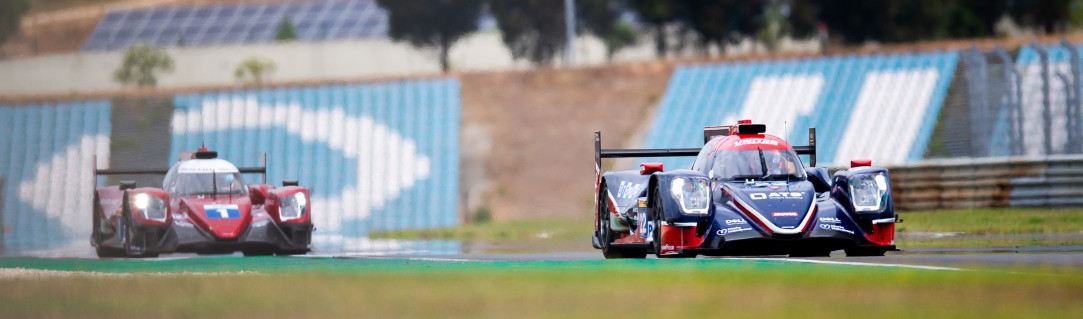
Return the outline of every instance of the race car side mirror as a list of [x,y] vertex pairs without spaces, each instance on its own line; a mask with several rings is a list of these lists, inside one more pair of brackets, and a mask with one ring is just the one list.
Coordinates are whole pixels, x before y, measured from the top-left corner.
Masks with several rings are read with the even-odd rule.
[[127,180],[123,181],[120,181],[119,185],[119,189],[123,191],[123,190],[132,189],[136,188],[136,182],[132,180]]
[[299,186],[299,184],[298,180],[283,180],[282,185],[284,186],[282,187],[291,186]]
[[249,185],[249,192],[251,203],[255,205],[259,205],[264,204],[267,197],[267,192],[273,186],[269,185],[259,184],[261,185]]

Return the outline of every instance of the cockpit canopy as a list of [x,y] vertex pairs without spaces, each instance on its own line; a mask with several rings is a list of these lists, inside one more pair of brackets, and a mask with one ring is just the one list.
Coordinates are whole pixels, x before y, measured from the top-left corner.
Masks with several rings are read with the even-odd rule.
[[742,180],[779,180],[790,181],[807,179],[803,164],[794,149],[785,142],[772,135],[754,135],[738,136],[734,135],[715,138],[708,142],[701,151],[692,169],[702,172],[715,180],[737,181]]
[[163,182],[163,188],[171,195],[183,196],[198,195],[247,195],[247,187],[239,170],[233,165],[227,161],[219,159],[195,159],[178,162],[170,169]]

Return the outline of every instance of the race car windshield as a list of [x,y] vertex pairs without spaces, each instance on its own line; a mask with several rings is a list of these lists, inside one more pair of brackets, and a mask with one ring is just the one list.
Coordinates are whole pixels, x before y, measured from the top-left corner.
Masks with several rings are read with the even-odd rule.
[[[181,195],[246,195],[246,188],[240,173],[183,173],[178,175],[175,190],[176,194]],[[217,192],[214,188],[217,187]]]
[[714,177],[726,180],[803,180],[807,178],[801,161],[793,150],[766,150],[755,149],[751,150],[733,150],[723,151],[716,157],[712,169]]

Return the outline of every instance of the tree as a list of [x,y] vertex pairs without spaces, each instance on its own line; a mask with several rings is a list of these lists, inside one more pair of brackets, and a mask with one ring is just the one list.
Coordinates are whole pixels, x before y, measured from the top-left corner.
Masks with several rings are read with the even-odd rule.
[[665,26],[671,23],[678,22],[680,18],[687,15],[685,3],[681,0],[625,0],[629,6],[636,14],[642,22],[649,25],[654,32],[655,40],[655,47],[657,56],[664,57],[668,52],[668,41]]
[[250,77],[257,86],[262,84],[265,76],[274,71],[276,67],[274,61],[258,58],[260,57],[251,57],[241,62],[235,69],[234,74],[238,80],[242,80],[246,77]]
[[0,44],[4,43],[10,36],[18,32],[21,22],[21,18],[30,8],[30,0],[0,0]]
[[[739,41],[743,38],[754,35],[760,29],[758,20],[763,10],[763,0],[723,0],[719,1],[707,0],[691,0],[686,3],[688,15],[682,19],[697,35],[701,46],[706,47],[711,44],[716,44],[723,47],[727,44]],[[778,32],[782,32],[780,23]]]
[[636,44],[637,40],[636,28],[629,23],[618,21],[610,32],[605,33],[602,37],[602,41],[606,48],[606,60],[611,61],[615,53],[625,48]]
[[489,9],[496,19],[502,34],[502,40],[511,52],[514,58],[525,58],[533,62],[541,64],[549,64],[564,46],[566,39],[564,27],[564,1],[550,0],[529,0],[517,1],[489,0]]
[[605,0],[575,0],[576,27],[577,31],[593,34],[600,38],[606,48],[606,54],[607,60],[611,60],[613,55],[618,51],[624,48],[635,44],[637,40],[635,27],[629,23],[620,20],[621,13],[625,10],[621,2]]
[[763,16],[763,22],[756,34],[757,40],[763,44],[769,51],[775,51],[778,47],[780,41],[787,31],[785,28],[785,18],[781,10],[780,5],[776,4],[772,4],[767,7]]
[[440,62],[443,71],[447,72],[450,68],[448,55],[451,46],[464,36],[477,30],[479,18],[484,0],[439,0],[417,1],[377,0],[377,3],[389,13],[389,36],[396,41],[406,41],[416,47],[435,47],[439,50]]
[[1072,0],[1016,0],[1011,2],[1012,6],[1009,11],[1015,21],[1021,25],[1039,27],[1046,33],[1050,34],[1058,31],[1058,28],[1063,29],[1069,18],[1069,14]]
[[140,44],[130,47],[125,54],[121,65],[114,73],[114,79],[118,82],[124,85],[129,85],[134,84],[139,87],[155,86],[157,82],[156,72],[172,72],[174,68],[174,64],[172,59],[167,53],[162,50]]
[[278,27],[275,38],[277,42],[286,42],[293,41],[298,39],[295,28],[288,16],[284,15],[283,16]]

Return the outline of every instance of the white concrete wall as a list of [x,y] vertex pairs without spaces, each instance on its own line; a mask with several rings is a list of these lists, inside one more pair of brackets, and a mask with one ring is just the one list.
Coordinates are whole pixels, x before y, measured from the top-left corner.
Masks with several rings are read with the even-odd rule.
[[[277,70],[268,77],[269,82],[372,78],[398,76],[439,74],[438,50],[432,49],[417,49],[406,43],[396,43],[388,39],[372,39],[333,42],[269,44],[166,49],[175,62],[175,72],[159,75],[158,88],[177,88],[199,86],[228,86],[242,83],[233,77],[233,70],[244,60],[254,56],[274,60]],[[79,52],[0,61],[0,96],[106,91],[124,89],[111,78],[121,61],[124,51],[108,52]],[[531,64],[525,61],[515,61],[502,42],[498,30],[488,30],[459,40],[449,53],[452,70],[462,71],[521,69],[532,68]],[[586,66],[606,63],[604,46],[596,37],[584,36],[575,41],[576,65]],[[614,61],[638,61],[654,59],[653,43],[649,35],[642,35],[638,45],[621,51],[614,57]],[[741,45],[726,49],[727,54],[746,52],[748,45]],[[686,52],[673,56],[690,56],[695,52]],[[808,50],[798,45],[797,50]],[[556,65],[564,65],[558,59]]]

